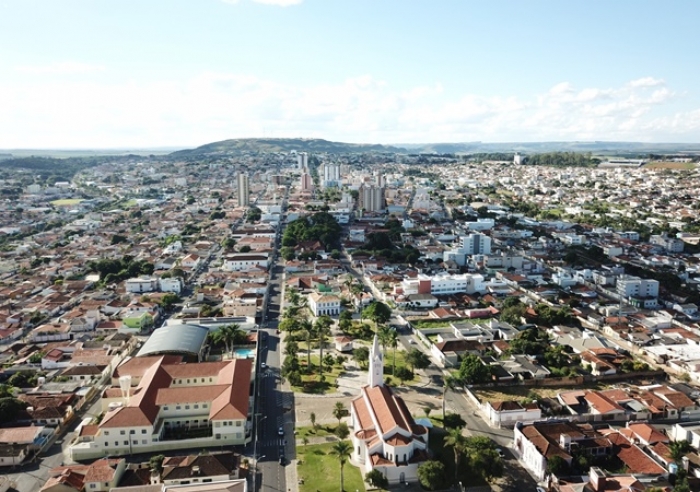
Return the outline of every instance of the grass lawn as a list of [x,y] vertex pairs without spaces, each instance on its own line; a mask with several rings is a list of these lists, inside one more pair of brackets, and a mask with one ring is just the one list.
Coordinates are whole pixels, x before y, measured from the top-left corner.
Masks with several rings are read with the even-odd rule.
[[320,359],[319,354],[311,354],[311,362],[313,366],[313,371],[309,374],[306,373],[306,363],[307,361],[306,354],[299,353],[299,361],[301,368],[301,372],[302,386],[293,386],[293,390],[299,392],[318,394],[324,394],[331,391],[335,391],[335,387],[338,376],[343,371],[342,367],[338,365],[334,365],[330,371],[324,370],[323,374],[325,378],[324,382],[319,381],[318,370],[318,366]]
[[[333,443],[303,446],[297,447],[297,455],[299,462],[297,466],[297,474],[300,480],[304,479],[304,483],[298,485],[300,492],[338,492],[340,485],[340,465],[337,457],[331,454]],[[347,462],[344,467],[344,491],[365,490],[362,475],[359,469]]]
[[669,169],[690,170],[694,169],[698,166],[694,163],[671,162],[659,161],[655,161],[649,163],[642,167],[645,168],[658,169]]
[[450,326],[450,321],[431,319],[421,319],[419,320],[409,320],[410,324],[417,329],[421,330],[425,329],[440,328],[446,328]]
[[73,206],[78,204],[85,200],[81,199],[58,199],[60,200],[55,200],[51,202],[50,203],[55,206]]
[[304,437],[310,438],[315,437],[325,437],[334,435],[334,432],[337,426],[338,425],[333,424],[329,425],[317,425],[315,431],[312,426],[299,427],[295,428],[295,436],[297,439],[301,439]]
[[[394,357],[394,352],[393,348],[387,348],[384,359],[384,373],[385,377],[391,377],[395,383],[399,383],[399,379],[392,376]],[[396,349],[396,368],[403,367],[409,367],[406,361],[407,351]],[[419,381],[419,378],[414,376],[414,381]],[[409,383],[413,380],[407,380],[406,383]]]

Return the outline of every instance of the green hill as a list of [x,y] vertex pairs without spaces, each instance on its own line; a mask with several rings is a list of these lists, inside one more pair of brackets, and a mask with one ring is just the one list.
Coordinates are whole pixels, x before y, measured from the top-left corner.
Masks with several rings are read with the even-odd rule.
[[233,139],[210,143],[196,148],[177,151],[169,155],[176,157],[182,157],[252,153],[261,152],[267,153],[280,152],[289,152],[293,151],[315,153],[388,153],[405,152],[405,149],[377,144],[358,144],[335,142],[319,139],[258,138],[248,138],[246,139]]

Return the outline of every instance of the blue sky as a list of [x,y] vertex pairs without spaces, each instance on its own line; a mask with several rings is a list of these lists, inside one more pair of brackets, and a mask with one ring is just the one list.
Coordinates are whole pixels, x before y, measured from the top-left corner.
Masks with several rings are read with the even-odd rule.
[[0,0],[0,148],[79,148],[191,146],[228,138],[251,137],[313,137],[352,142],[398,143],[488,141],[616,140],[658,142],[700,142],[700,37],[695,23],[700,16],[700,1],[499,0]]

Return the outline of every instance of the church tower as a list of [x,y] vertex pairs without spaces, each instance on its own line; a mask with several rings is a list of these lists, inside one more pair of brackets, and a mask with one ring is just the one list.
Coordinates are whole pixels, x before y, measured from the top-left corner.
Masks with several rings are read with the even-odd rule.
[[369,372],[368,383],[369,387],[382,386],[384,385],[383,374],[384,365],[383,358],[383,354],[380,349],[377,335],[375,334],[372,347],[369,356]]

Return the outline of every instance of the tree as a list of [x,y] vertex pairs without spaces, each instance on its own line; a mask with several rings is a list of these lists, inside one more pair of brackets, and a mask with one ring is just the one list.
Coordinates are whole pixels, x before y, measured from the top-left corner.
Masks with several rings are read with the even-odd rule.
[[429,418],[429,416],[432,410],[432,407],[426,405],[422,407],[422,409],[424,413],[426,418]]
[[[320,356],[320,360],[323,361],[323,353],[326,337],[330,332],[330,328],[333,322],[331,318],[327,315],[321,315],[315,322],[314,326],[317,336],[319,342]],[[319,364],[319,379],[322,380],[323,376],[323,364]]]
[[444,488],[445,482],[445,466],[442,462],[434,460],[429,460],[420,465],[417,470],[417,474],[421,485],[428,490],[439,490]]
[[236,342],[240,342],[244,340],[245,334],[239,325],[234,323],[221,326],[215,331],[210,334],[211,339],[216,343],[223,343],[226,348],[226,352],[233,356],[233,347]]
[[153,471],[157,472],[159,476],[163,470],[163,463],[165,456],[161,454],[157,455],[150,456],[149,463],[149,468]]
[[454,391],[459,385],[459,380],[452,375],[443,377],[443,390],[442,413],[443,422],[444,422],[446,409],[446,395],[448,390]]
[[28,404],[18,399],[11,397],[0,398],[0,425],[4,425],[15,421],[18,415],[27,408]]
[[335,406],[332,413],[333,413],[334,417],[338,420],[338,423],[340,426],[341,420],[347,413],[347,410],[342,402],[339,401],[335,403]]
[[405,381],[413,379],[414,375],[412,371],[407,368],[403,366],[401,366],[395,370],[395,372],[394,376],[398,378],[400,382],[400,384],[404,384]]
[[373,487],[381,489],[387,489],[389,484],[388,479],[377,469],[373,469],[365,475],[364,481],[368,483]]
[[340,422],[336,428],[334,433],[340,440],[344,440],[345,439],[349,436],[350,432],[348,425],[344,422]]
[[446,415],[443,419],[443,424],[445,428],[450,429],[459,429],[463,428],[467,423],[462,419],[461,415],[455,413],[451,413]]
[[301,335],[306,343],[307,351],[307,373],[310,373],[311,369],[311,358],[310,360],[312,340],[314,336],[312,322],[305,320],[300,323]]
[[560,456],[555,455],[547,459],[547,472],[552,475],[559,476],[565,474],[569,471],[569,464],[565,459]]
[[375,301],[363,310],[362,313],[363,318],[367,318],[373,321],[377,324],[386,324],[390,320],[392,313],[391,308],[385,304],[381,302]]
[[465,384],[482,384],[490,381],[492,376],[492,368],[482,363],[481,359],[477,356],[469,353],[462,361],[459,371],[459,380]]
[[352,446],[349,442],[345,441],[341,441],[334,444],[331,451],[331,454],[336,455],[339,461],[340,467],[340,491],[343,492],[344,490],[344,468],[345,464],[350,457],[352,453]]
[[413,348],[407,353],[406,357],[406,361],[409,365],[412,372],[416,369],[424,369],[430,366],[431,362],[429,356],[417,349]]
[[174,304],[181,302],[181,298],[177,294],[171,293],[167,293],[162,296],[161,300],[161,304],[164,309],[168,310],[172,308]]
[[683,459],[688,453],[692,452],[692,447],[688,440],[681,440],[677,441],[674,441],[669,444],[669,452],[670,456],[676,464],[681,465]]
[[365,367],[369,359],[369,350],[366,346],[362,346],[352,350],[353,356],[357,362],[360,366]]
[[455,482],[458,478],[459,463],[463,454],[467,448],[467,438],[461,434],[461,428],[454,428],[449,430],[448,434],[444,438],[444,445],[453,449],[455,464]]
[[315,433],[317,428],[316,425],[316,416],[315,412],[311,412],[309,417],[311,422],[314,433]]

